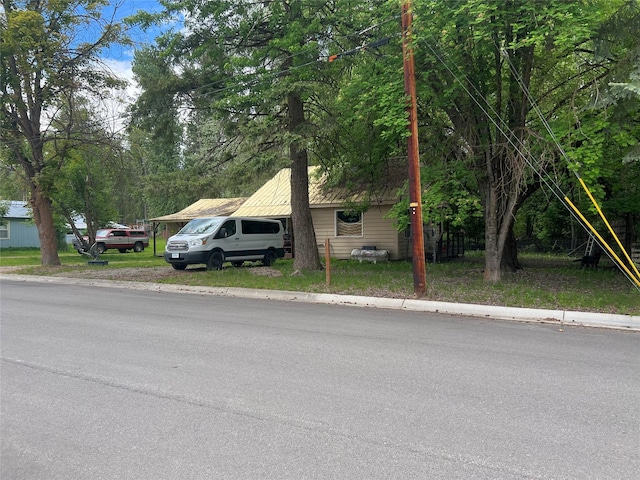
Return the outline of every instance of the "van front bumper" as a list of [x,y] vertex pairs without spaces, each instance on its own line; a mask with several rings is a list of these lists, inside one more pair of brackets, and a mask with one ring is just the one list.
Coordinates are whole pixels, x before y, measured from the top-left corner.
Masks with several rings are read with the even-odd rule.
[[205,251],[201,252],[164,252],[164,258],[167,263],[176,264],[206,264],[207,259],[209,252]]

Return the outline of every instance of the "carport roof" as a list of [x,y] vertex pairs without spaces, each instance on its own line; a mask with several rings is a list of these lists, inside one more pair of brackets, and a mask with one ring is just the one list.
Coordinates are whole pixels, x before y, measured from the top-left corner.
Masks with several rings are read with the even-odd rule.
[[240,197],[236,198],[201,199],[178,212],[160,217],[152,218],[151,221],[160,222],[185,222],[195,218],[213,216],[224,216],[231,215],[246,199],[246,197]]

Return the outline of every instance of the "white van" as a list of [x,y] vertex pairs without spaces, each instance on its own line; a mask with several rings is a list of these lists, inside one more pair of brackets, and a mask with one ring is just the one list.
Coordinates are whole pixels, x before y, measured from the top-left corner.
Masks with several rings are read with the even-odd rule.
[[244,261],[253,261],[260,260],[265,265],[270,266],[279,258],[284,257],[284,231],[280,221],[268,219],[241,217],[211,217],[193,219],[188,223],[175,235],[168,239],[164,254],[165,261],[171,264],[174,269],[183,270],[190,264],[205,264],[208,270],[219,270],[226,261],[231,262],[235,266],[241,266]]

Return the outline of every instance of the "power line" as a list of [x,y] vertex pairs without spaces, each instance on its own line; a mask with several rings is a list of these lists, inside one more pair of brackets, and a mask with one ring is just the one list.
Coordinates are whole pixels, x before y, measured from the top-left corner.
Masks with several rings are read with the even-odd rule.
[[[444,60],[436,51],[429,42],[425,41],[424,42],[435,57],[453,77],[489,120],[503,136],[507,141],[524,160],[529,167],[538,175],[542,183],[547,186],[556,197],[575,219],[588,232],[593,229],[587,221],[574,211],[567,196],[556,182],[548,179],[530,159],[529,151],[524,152],[521,147],[526,151],[526,147],[523,143],[508,126],[502,126],[503,122],[501,117],[482,94],[464,73],[460,72],[461,75],[473,89],[476,95],[471,92]],[[640,290],[640,285],[639,281],[626,267],[617,257],[614,252],[605,250],[609,256],[614,256],[612,260],[629,280]],[[528,99],[535,107],[541,116],[542,116],[536,103],[527,90],[524,95],[528,95]],[[554,140],[565,156],[564,151],[553,134]],[[518,138],[519,146],[513,141],[513,137]],[[543,122],[550,129],[548,123],[545,118]],[[484,105],[476,98],[479,97],[483,100]],[[600,237],[600,242],[607,243]],[[460,67],[456,67],[459,72]]]
[[[599,242],[601,247],[605,247],[609,254],[614,257],[616,263],[630,275],[638,286],[640,286],[640,274],[634,263],[628,254],[596,201],[580,175],[578,171],[574,170],[574,173],[605,224],[616,241],[620,249],[624,254],[627,260],[634,270],[637,277],[634,277],[615,253],[594,228],[582,215],[565,194],[564,199],[569,205],[580,216],[583,221],[596,236]],[[506,58],[510,69],[528,100],[554,142],[564,160],[569,163],[569,159],[565,151],[557,139],[555,134],[533,98],[530,92],[512,63],[507,51],[505,49],[501,49],[502,56]]]

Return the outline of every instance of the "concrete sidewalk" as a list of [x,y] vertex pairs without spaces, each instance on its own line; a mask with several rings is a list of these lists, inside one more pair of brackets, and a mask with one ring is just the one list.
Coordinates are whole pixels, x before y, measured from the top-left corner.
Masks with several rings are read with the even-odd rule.
[[582,326],[612,328],[636,331],[640,331],[640,316],[558,310],[538,309],[438,302],[426,300],[385,298],[330,294],[251,289],[228,287],[187,286],[140,282],[24,275],[0,274],[0,279],[26,282],[49,283],[107,288],[119,288],[150,291],[225,296],[323,304],[341,305],[458,315],[491,319],[497,319],[518,321],[552,323],[564,326]]

